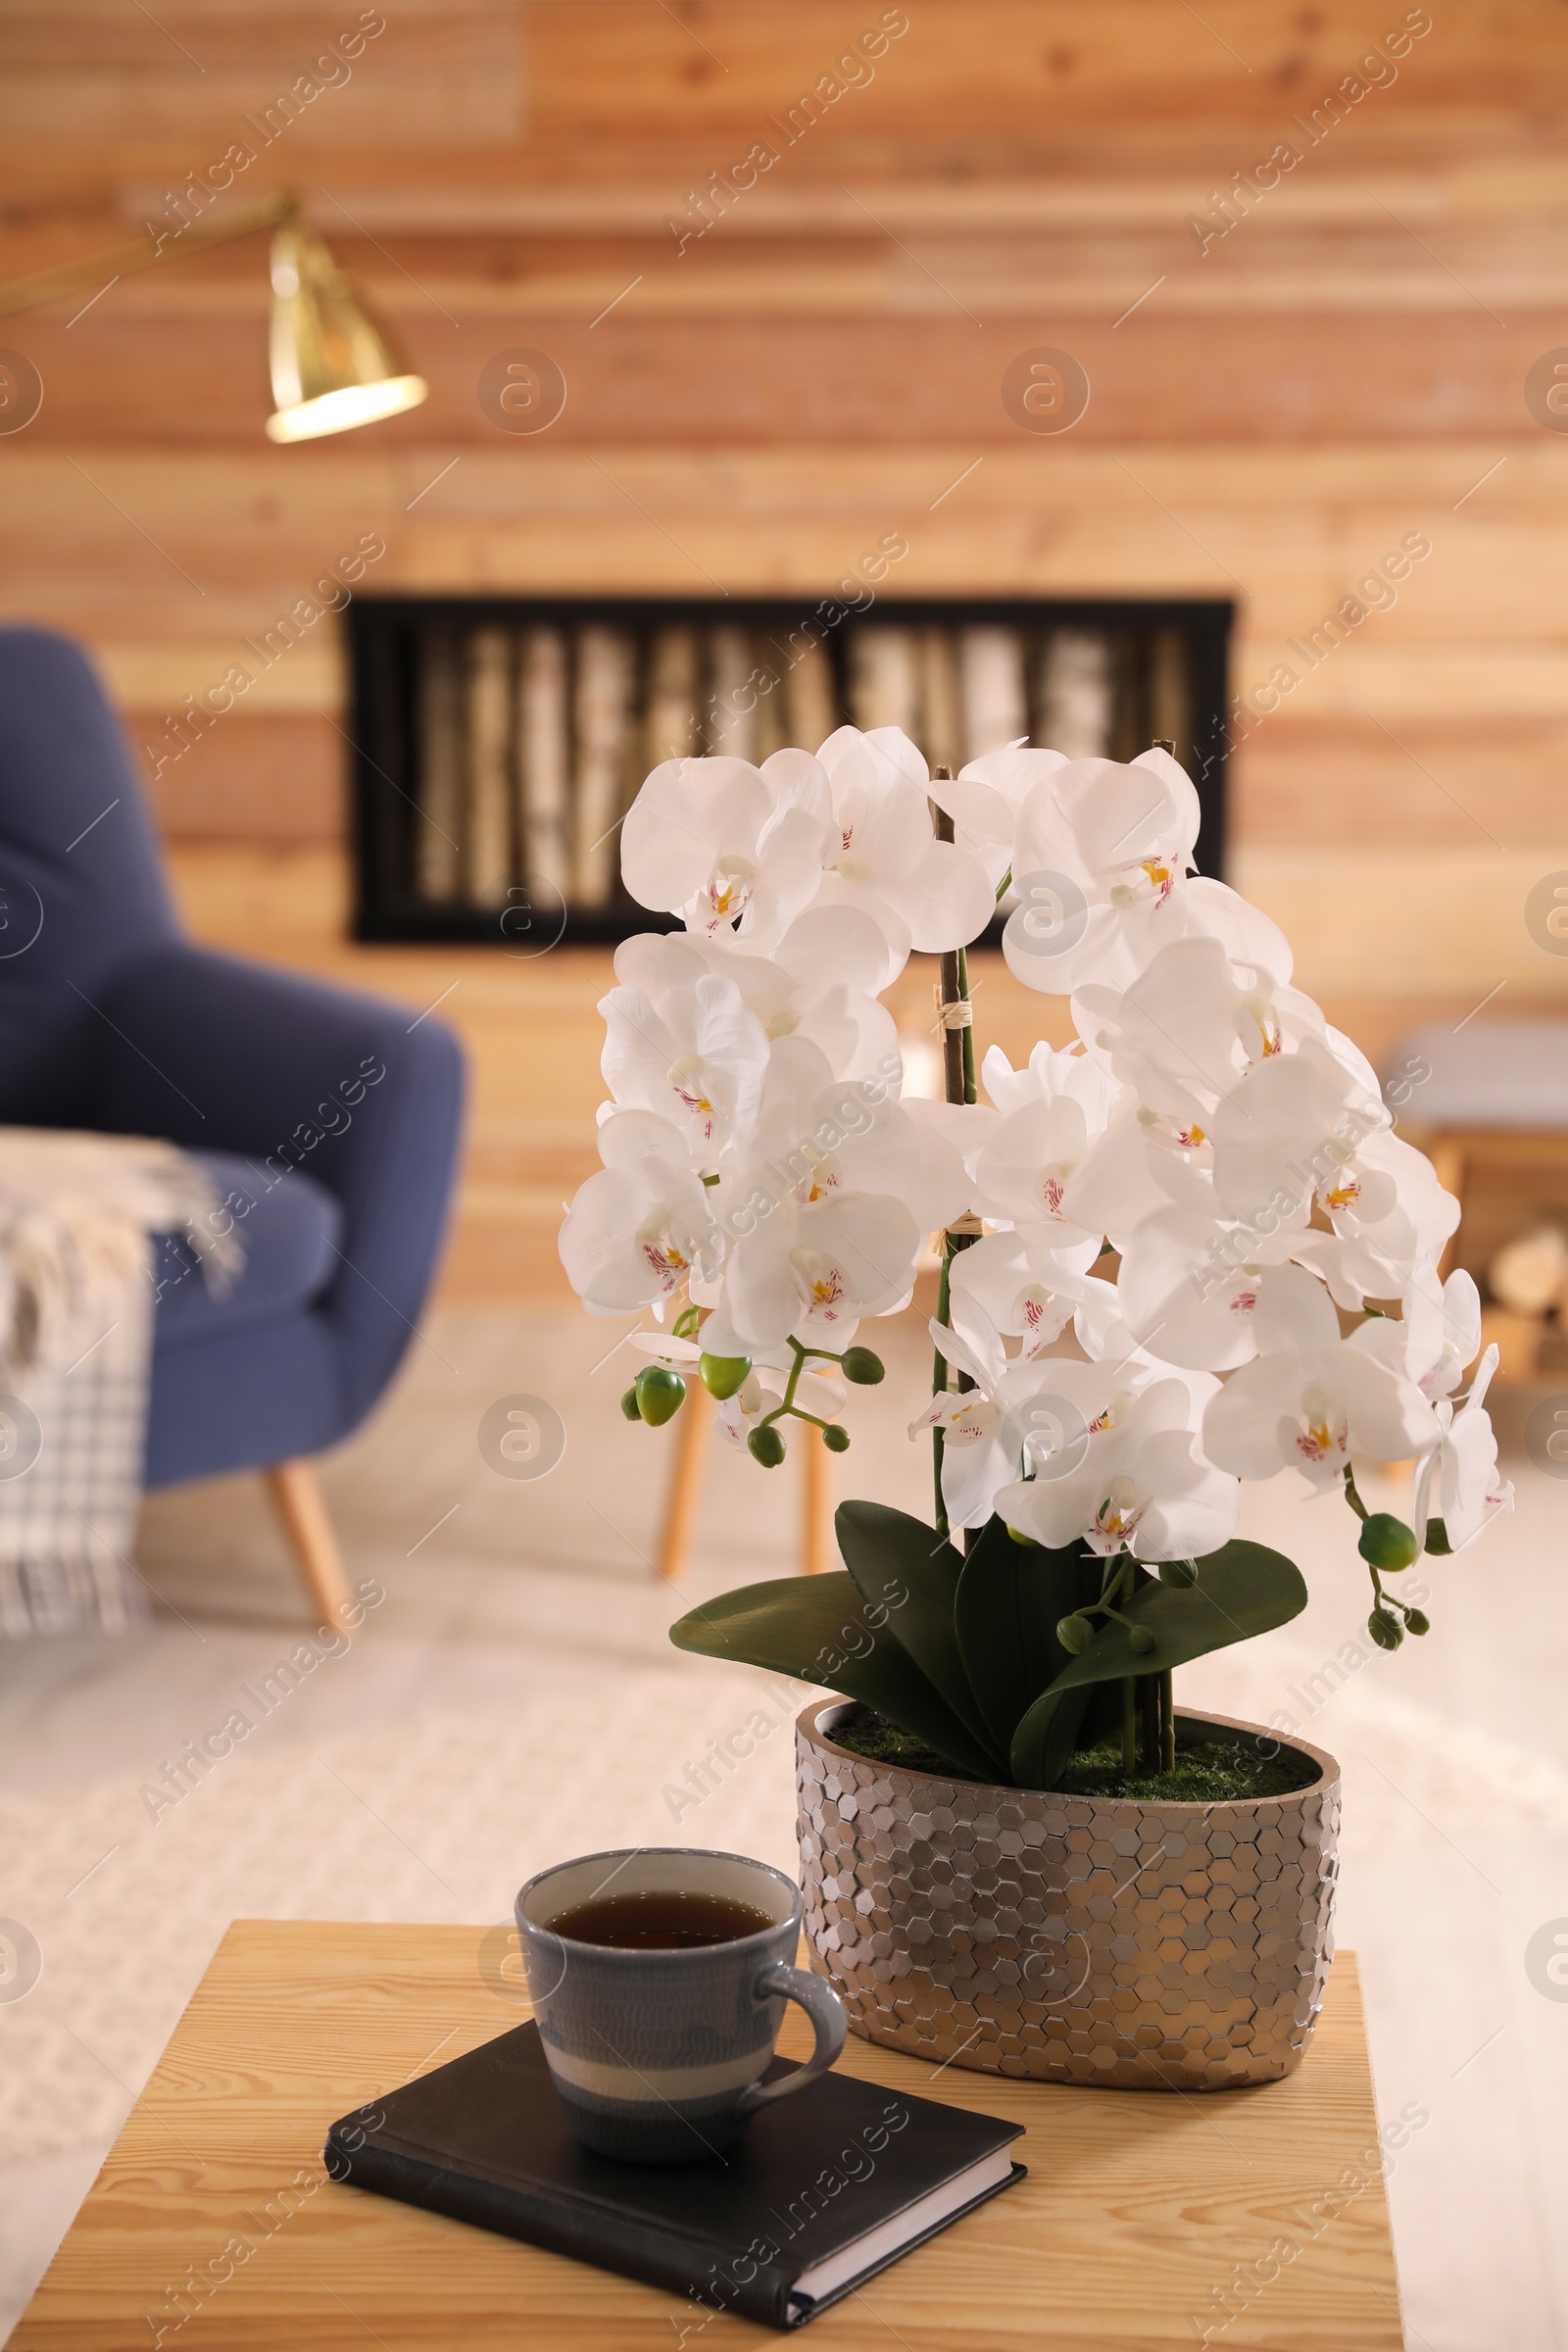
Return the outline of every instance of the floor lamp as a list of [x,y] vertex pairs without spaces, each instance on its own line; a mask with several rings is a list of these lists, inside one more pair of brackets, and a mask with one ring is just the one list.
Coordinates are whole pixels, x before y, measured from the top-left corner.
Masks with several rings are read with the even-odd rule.
[[12,315],[95,284],[161,267],[251,234],[270,229],[272,304],[269,353],[274,407],[265,430],[277,444],[316,438],[374,421],[416,407],[428,396],[425,380],[406,369],[386,336],[367,312],[351,280],[307,222],[297,196],[280,191],[216,220],[196,221],[156,241],[143,239],[0,286],[0,316]]

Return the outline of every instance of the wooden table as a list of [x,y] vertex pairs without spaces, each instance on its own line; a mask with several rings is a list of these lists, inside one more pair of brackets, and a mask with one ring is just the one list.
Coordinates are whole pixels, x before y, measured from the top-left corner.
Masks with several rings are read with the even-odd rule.
[[[11,2352],[142,2352],[143,2347],[256,2347],[258,2352],[481,2352],[503,2346],[536,2352],[680,2352],[773,2341],[773,2331],[719,2314],[702,2324],[672,2295],[326,2180],[320,2158],[325,2126],[339,2114],[518,2023],[526,2011],[480,1975],[477,1928],[245,1922],[230,1929],[11,2342]],[[1102,2091],[1018,2082],[884,2053],[852,2036],[842,2064],[876,2083],[1026,2121],[1028,2180],[810,2324],[811,2351],[1143,2352],[1206,2343],[1237,2352],[1398,2352],[1403,2342],[1354,1956],[1340,1954],[1313,2050],[1286,2082],[1204,2096]]]

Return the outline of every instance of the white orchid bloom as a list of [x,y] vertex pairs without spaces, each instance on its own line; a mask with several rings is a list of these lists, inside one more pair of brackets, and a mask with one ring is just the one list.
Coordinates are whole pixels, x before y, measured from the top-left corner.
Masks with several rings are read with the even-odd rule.
[[1001,1333],[975,1298],[960,1296],[953,1301],[953,1324],[930,1323],[932,1341],[946,1360],[974,1384],[968,1389],[939,1391],[907,1429],[911,1442],[927,1429],[940,1429],[944,1436],[942,1481],[944,1505],[951,1525],[982,1528],[992,1515],[998,1491],[1026,1467],[1031,1448],[1054,1450],[1080,1426],[1076,1409],[1055,1396],[1062,1362],[1037,1353],[1008,1358]]
[[[1421,1455],[1437,1442],[1438,1427],[1431,1404],[1413,1381],[1363,1342],[1364,1332],[1342,1342],[1332,1299],[1301,1268],[1279,1273],[1290,1345],[1284,1350],[1263,1353],[1235,1371],[1205,1411],[1203,1445],[1211,1460],[1245,1478],[1266,1479],[1283,1466],[1296,1467],[1321,1492],[1340,1481],[1353,1454],[1387,1462]],[[1285,1288],[1284,1276],[1293,1273],[1311,1286],[1315,1299],[1298,1284]]]
[[1212,1140],[1215,1199],[1219,1211],[1255,1231],[1268,1232],[1307,1215],[1316,1201],[1332,1219],[1352,1218],[1364,1187],[1369,1189],[1368,1206],[1381,1217],[1397,1204],[1394,1183],[1376,1183],[1388,1113],[1378,1098],[1366,1099],[1355,1077],[1319,1038],[1306,1036],[1294,1052],[1282,1052],[1255,1062],[1211,1107],[1207,1127]]
[[708,971],[663,989],[657,1001],[644,988],[617,986],[599,1004],[608,1028],[601,1068],[617,1105],[647,1109],[679,1123],[698,1161],[710,1167],[728,1141],[750,1129],[760,1103],[768,1054],[767,1037],[732,979]]
[[[869,919],[844,911],[829,921],[843,937],[830,941],[809,933],[816,916],[793,927],[779,954],[790,946],[793,963],[741,952],[734,946],[681,935],[641,935],[622,944],[615,954],[616,978],[625,985],[643,988],[659,1008],[664,993],[709,973],[735,987],[770,1042],[801,1035],[818,1044],[833,1074],[844,1081],[878,1077],[896,1092],[902,1068],[894,1017],[874,995],[885,956],[885,943]],[[803,957],[797,950],[802,943],[812,952]]]
[[[1068,993],[1091,979],[1124,987],[1143,968],[1165,939],[1181,937],[1185,924],[1182,897],[1200,823],[1199,796],[1185,772],[1165,752],[1151,750],[1126,766],[1102,758],[1070,761],[1043,770],[1024,793],[1015,819],[1011,866],[1022,900],[1004,934],[1004,951],[1010,967],[1026,985],[1053,993]],[[1035,875],[1054,877],[1049,905],[1034,906],[1026,888]]]
[[[931,1324],[931,1339],[945,1358],[974,1386],[939,1391],[909,1426],[911,1440],[934,1427],[943,1433],[943,1505],[953,1527],[986,1527],[1000,1490],[1038,1460],[1056,1455],[1087,1428],[1079,1404],[1095,1418],[1106,1408],[1121,1374],[1106,1374],[1042,1354],[1009,1355],[995,1324],[975,1299],[958,1298],[953,1306],[953,1324]],[[1080,1401],[1061,1397],[1062,1380]]]
[[[1218,938],[1197,935],[1170,940],[1125,990],[1090,983],[1074,992],[1073,1014],[1089,1047],[1147,1109],[1206,1133],[1209,1107],[1230,1096],[1249,1072],[1324,1036],[1326,1023],[1311,1000],[1285,985],[1264,964],[1238,961]],[[1342,1074],[1339,1092],[1348,1100],[1350,1092]]]
[[930,795],[955,820],[955,840],[978,854],[996,890],[1012,867],[1020,812],[1034,788],[1069,764],[1065,755],[1055,751],[1031,748],[1023,739],[980,757],[963,765],[956,779],[932,779]]
[[684,1137],[669,1121],[636,1110],[612,1114],[600,1125],[599,1144],[605,1167],[579,1187],[559,1236],[559,1251],[569,1281],[590,1313],[623,1315],[683,1290],[698,1268],[717,1262],[718,1239],[705,1187],[691,1169]]
[[761,1210],[743,1210],[732,1217],[722,1286],[709,1345],[720,1353],[755,1355],[794,1337],[802,1344],[840,1352],[852,1342],[858,1319],[895,1311],[907,1301],[924,1235],[902,1201],[886,1196],[834,1191],[803,1204],[792,1191],[769,1200]]
[[1287,1263],[1294,1237],[1288,1233],[1233,1250],[1223,1247],[1233,1230],[1191,1212],[1169,1207],[1148,1218],[1126,1239],[1116,1287],[1122,1315],[1140,1345],[1170,1363],[1213,1372],[1230,1371],[1259,1355],[1338,1339],[1338,1325],[1321,1283],[1300,1267]]
[[[677,913],[696,936],[744,938],[756,948],[769,947],[814,895],[820,880],[826,814],[825,778],[814,796],[791,763],[772,775],[741,760],[725,756],[663,761],[647,777],[622,825],[621,861],[625,886],[641,905]],[[797,754],[780,756],[788,764],[808,758]]]
[[1115,1108],[1120,1089],[1089,1055],[1072,1050],[1056,1053],[1044,1044],[1037,1046],[1025,1070],[1014,1072],[997,1048],[989,1052],[981,1068],[986,1088],[1003,1116],[976,1160],[976,1206],[982,1215],[1020,1226],[1043,1223],[1060,1247],[1101,1238],[1103,1230],[1091,1202],[1088,1214],[1080,1219],[1072,1193],[1074,1175],[1103,1132]]
[[1057,1249],[1050,1246],[1047,1227],[1037,1224],[986,1235],[956,1255],[952,1267],[950,1293],[955,1323],[963,1328],[978,1314],[1000,1334],[1020,1341],[1019,1360],[1027,1361],[1043,1353],[1062,1333],[1086,1293],[1087,1272],[1100,1251],[1095,1237]]
[[727,1196],[751,1208],[748,1225],[766,1210],[763,1204],[789,1194],[803,1206],[832,1192],[887,1195],[903,1202],[923,1235],[950,1222],[969,1207],[970,1184],[962,1155],[938,1123],[914,1115],[884,1083],[845,1083],[836,1079],[825,1055],[807,1036],[780,1039],[770,1051],[761,1106],[749,1141],[726,1167]]
[[[1119,1392],[1074,1429],[1061,1447],[1040,1458],[1036,1475],[1004,1488],[996,1497],[996,1509],[1008,1524],[1054,1549],[1079,1543],[1105,1556],[1127,1548],[1145,1562],[1201,1557],[1225,1544],[1234,1534],[1240,1507],[1240,1483],[1203,1459],[1196,1445],[1194,1391],[1188,1382],[1172,1377]],[[1086,1368],[1100,1374],[1100,1386],[1089,1388],[1086,1402],[1103,1391],[1104,1370],[1060,1363],[1057,1379],[1067,1398]]]
[[1481,1350],[1482,1313],[1479,1289],[1470,1273],[1458,1268],[1441,1285],[1433,1265],[1420,1268],[1402,1297],[1402,1315],[1409,1336],[1406,1369],[1427,1396],[1435,1399],[1447,1396],[1460,1386],[1465,1372]]
[[951,1527],[982,1527],[991,1516],[994,1494],[1017,1470],[1017,1446],[1008,1453],[1000,1443],[1008,1408],[1002,1392],[1009,1370],[1001,1339],[982,1313],[970,1312],[968,1333],[932,1321],[929,1327],[936,1347],[950,1364],[968,1376],[973,1385],[966,1390],[939,1390],[907,1428],[911,1443],[928,1429],[941,1430],[944,1441],[942,1475],[943,1502]]
[[817,755],[831,785],[833,821],[816,906],[856,908],[873,918],[888,942],[891,980],[913,950],[935,953],[968,945],[985,927],[995,909],[995,887],[977,851],[936,841],[928,802],[929,775],[923,757],[898,728],[879,728],[864,733],[846,725],[827,738]]
[[1389,1131],[1371,1132],[1337,1172],[1319,1186],[1317,1198],[1340,1239],[1356,1244],[1360,1256],[1370,1256],[1381,1270],[1380,1278],[1366,1288],[1372,1297],[1402,1296],[1422,1266],[1434,1263],[1459,1223],[1460,1203],[1444,1189],[1428,1157]]
[[1496,1440],[1483,1402],[1498,1362],[1498,1349],[1491,1345],[1483,1356],[1470,1392],[1457,1413],[1446,1397],[1435,1408],[1441,1434],[1437,1446],[1422,1462],[1418,1472],[1413,1513],[1414,1533],[1424,1549],[1431,1517],[1441,1516],[1451,1552],[1461,1551],[1474,1542],[1493,1519],[1513,1510],[1515,1498],[1512,1483],[1499,1478]]

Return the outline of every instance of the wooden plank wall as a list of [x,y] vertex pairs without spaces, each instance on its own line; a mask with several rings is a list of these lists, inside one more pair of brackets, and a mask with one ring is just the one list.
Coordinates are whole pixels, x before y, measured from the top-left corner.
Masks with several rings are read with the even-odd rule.
[[[38,416],[0,440],[0,611],[69,629],[92,646],[131,720],[197,923],[211,935],[339,967],[345,738],[338,624],[324,617],[178,759],[166,722],[368,532],[385,545],[366,587],[826,590],[890,529],[909,544],[887,588],[1231,594],[1239,604],[1234,684],[1251,711],[1234,764],[1233,878],[1288,924],[1303,980],[1379,1052],[1416,1017],[1564,1004],[1568,968],[1524,927],[1529,887],[1568,861],[1568,434],[1525,388],[1537,362],[1568,339],[1568,48],[1560,0],[1453,0],[1432,11],[1345,0],[387,0],[386,9],[170,0],[153,16],[117,0],[13,0],[0,17],[0,267],[12,276],[172,221],[292,186],[432,389],[421,411],[347,437],[280,451],[265,441],[266,252],[258,239],[0,322],[45,387]],[[548,352],[569,387],[560,420],[537,436],[501,431],[477,398],[484,364],[517,346]],[[1090,377],[1088,412],[1063,434],[1024,431],[1001,396],[1007,364],[1039,346],[1069,351]],[[459,965],[521,1020],[598,961],[564,961],[559,979],[429,956],[375,965],[416,992]],[[1297,651],[1388,554],[1414,539],[1430,549],[1327,656]],[[484,1097],[492,1137],[532,1132],[527,1056]],[[760,142],[777,157],[740,194],[732,191]]]

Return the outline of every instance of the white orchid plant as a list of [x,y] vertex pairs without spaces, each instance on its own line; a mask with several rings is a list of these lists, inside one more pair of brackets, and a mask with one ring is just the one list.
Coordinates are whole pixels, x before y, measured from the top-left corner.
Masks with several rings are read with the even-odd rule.
[[[1437,1270],[1460,1212],[1423,1156],[1396,1135],[1371,1066],[1292,982],[1289,944],[1262,912],[1194,867],[1199,795],[1162,746],[1124,765],[1017,745],[937,777],[901,731],[843,727],[812,754],[670,760],[649,776],[623,826],[622,874],[633,897],[682,927],[626,941],[607,998],[600,1171],[575,1196],[560,1239],[566,1273],[592,1314],[653,1316],[631,1339],[646,1360],[622,1401],[628,1419],[667,1422],[700,1382],[733,1444],[776,1468],[792,1422],[843,1452],[849,1389],[885,1377],[860,1325],[906,1308],[934,1235],[940,1263],[935,1392],[909,1432],[934,1434],[936,1525],[866,1502],[842,1505],[836,1524],[848,1573],[745,1588],[674,1627],[681,1645],[780,1668],[860,1697],[965,1774],[1052,1788],[1074,1752],[1120,1727],[1126,1762],[1174,1760],[1173,1667],[1296,1615],[1306,1590],[1291,1561],[1235,1536],[1243,1482],[1289,1469],[1349,1503],[1372,1583],[1371,1638],[1389,1650],[1429,1625],[1396,1586],[1419,1552],[1461,1551],[1511,1502],[1483,1402],[1496,1350],[1458,1396],[1482,1339],[1474,1281]],[[976,1069],[966,955],[1004,901],[1006,963],[1028,987],[1069,999],[1078,1038],[1063,1052],[1040,1043],[1019,1071],[994,1047]],[[914,951],[939,956],[947,1101],[909,1097],[893,1018],[879,1000]],[[1355,1460],[1416,1463],[1413,1526],[1362,1504]]]

